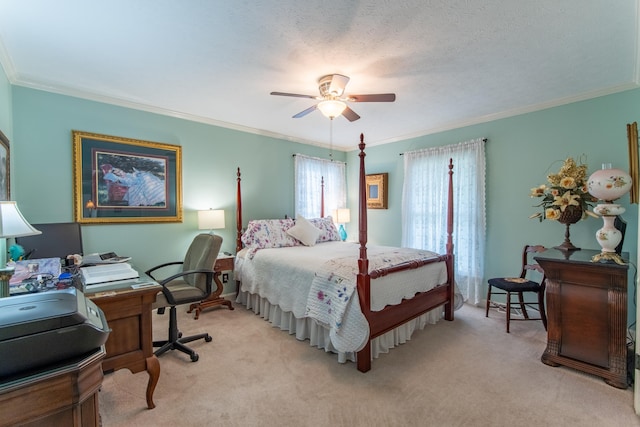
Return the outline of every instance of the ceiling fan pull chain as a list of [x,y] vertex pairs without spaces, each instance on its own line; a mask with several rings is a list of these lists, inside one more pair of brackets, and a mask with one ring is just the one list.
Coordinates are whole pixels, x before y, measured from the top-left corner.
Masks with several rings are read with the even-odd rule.
[[330,118],[330,151],[329,158],[330,156],[330,161],[333,162],[332,148],[333,146],[333,118]]

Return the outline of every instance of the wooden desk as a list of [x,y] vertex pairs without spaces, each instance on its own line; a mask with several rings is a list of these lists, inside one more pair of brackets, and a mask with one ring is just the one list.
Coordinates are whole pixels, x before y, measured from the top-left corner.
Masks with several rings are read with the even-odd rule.
[[187,312],[190,313],[195,310],[194,318],[198,319],[201,311],[205,309],[217,306],[226,306],[232,311],[234,308],[231,301],[225,299],[220,296],[223,290],[223,285],[219,278],[223,271],[233,271],[235,258],[232,256],[225,256],[221,257],[218,257],[214,266],[214,280],[218,287],[208,298],[200,302],[191,304]]
[[162,287],[150,279],[137,281],[143,283],[148,283],[152,285],[133,290],[130,285],[136,281],[123,282],[110,288],[99,288],[95,290],[88,289],[84,294],[101,308],[104,313],[111,331],[108,339],[105,344],[106,356],[102,364],[104,373],[126,368],[135,373],[146,370],[149,376],[146,394],[147,405],[149,409],[154,409],[153,395],[160,373],[160,366],[158,360],[153,351],[152,322],[152,305],[156,299],[156,295],[161,291]]
[[104,348],[100,348],[92,353],[79,356],[76,360],[67,362],[65,364],[46,368],[11,380],[0,384],[0,427],[21,425],[36,426],[53,426],[96,427],[100,425],[98,392],[103,380],[103,374],[100,363],[106,354]]
[[[548,327],[548,344],[541,358],[542,362],[551,366],[563,365],[602,377],[608,384],[621,389],[627,388],[627,356],[626,337],[627,315],[627,279],[628,265],[621,265],[613,263],[591,263],[591,257],[601,252],[592,250],[581,250],[566,252],[550,249],[534,257],[544,270],[547,280],[546,291]],[[622,253],[623,259],[629,260],[628,254]]]

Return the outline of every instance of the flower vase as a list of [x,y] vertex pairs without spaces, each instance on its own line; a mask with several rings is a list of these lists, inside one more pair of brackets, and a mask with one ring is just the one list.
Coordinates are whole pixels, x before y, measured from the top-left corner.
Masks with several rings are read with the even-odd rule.
[[583,212],[581,207],[571,205],[573,206],[567,206],[557,219],[560,223],[566,226],[565,234],[565,238],[564,242],[560,245],[553,248],[565,251],[570,251],[581,250],[572,244],[570,240],[570,225],[578,222],[582,218]]

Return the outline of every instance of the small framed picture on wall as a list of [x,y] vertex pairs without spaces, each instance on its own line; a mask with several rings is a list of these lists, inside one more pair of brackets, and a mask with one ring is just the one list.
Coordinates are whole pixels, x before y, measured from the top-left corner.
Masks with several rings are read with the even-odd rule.
[[388,181],[388,173],[382,173],[380,174],[374,174],[366,175],[366,192],[367,208],[372,209],[388,209],[388,191],[387,187]]
[[10,156],[9,141],[2,131],[0,131],[0,201],[6,201],[10,200]]

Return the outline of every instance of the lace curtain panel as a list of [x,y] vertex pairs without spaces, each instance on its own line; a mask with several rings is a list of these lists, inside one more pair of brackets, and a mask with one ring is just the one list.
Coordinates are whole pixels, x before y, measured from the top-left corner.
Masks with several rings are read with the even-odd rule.
[[307,156],[297,153],[294,158],[295,182],[295,214],[308,218],[317,218],[321,216],[321,183],[324,178],[325,217],[331,215],[333,210],[346,207],[346,163]]
[[454,218],[453,241],[454,245],[456,282],[463,295],[465,300],[477,305],[480,301],[484,270],[486,221],[485,210],[485,139],[479,138],[473,140],[441,147],[436,147],[404,153],[404,178],[402,208],[402,245],[407,247],[430,250],[445,254],[448,181],[448,169],[449,159],[453,158],[454,208]]

